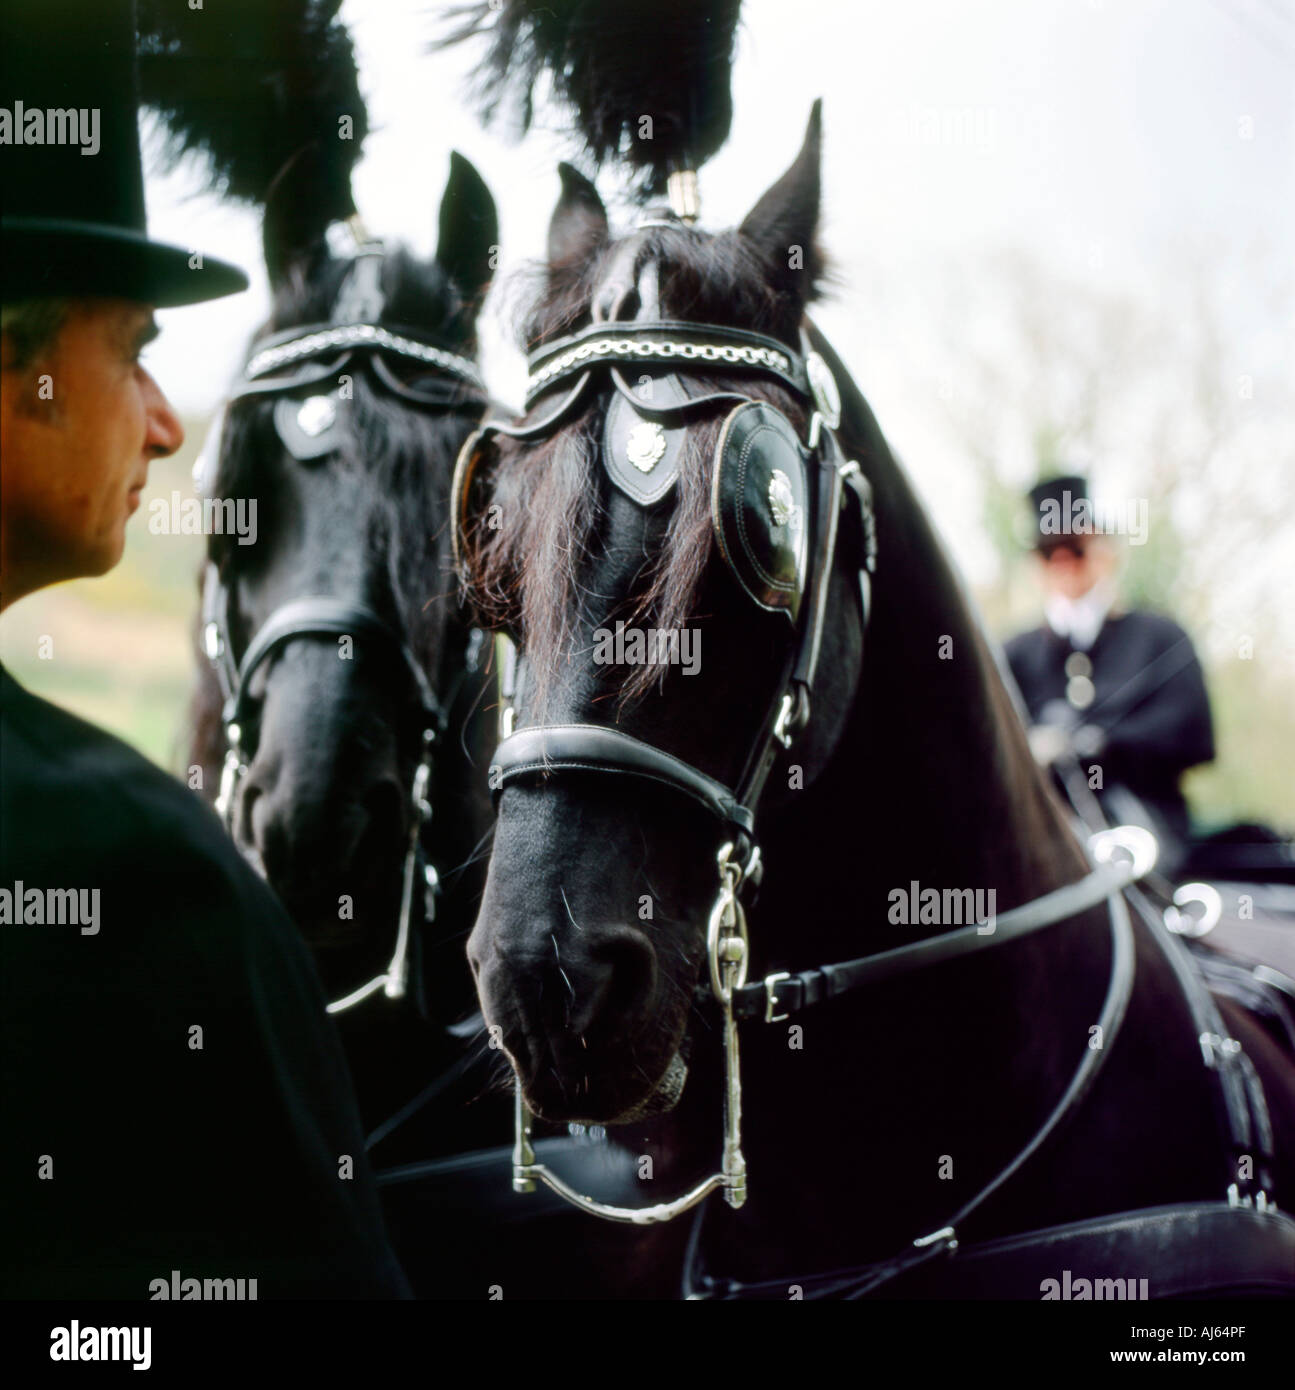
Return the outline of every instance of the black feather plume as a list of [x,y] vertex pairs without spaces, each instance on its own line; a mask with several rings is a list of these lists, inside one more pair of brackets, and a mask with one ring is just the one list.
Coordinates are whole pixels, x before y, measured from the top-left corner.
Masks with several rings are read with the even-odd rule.
[[191,151],[209,157],[213,188],[230,197],[263,205],[277,177],[293,161],[308,157],[311,196],[318,197],[321,225],[354,212],[349,181],[368,127],[350,34],[336,18],[342,0],[221,0],[221,5],[193,11],[184,0],[137,0],[141,101],[159,114],[168,130],[167,156],[173,164]]
[[487,122],[511,115],[522,133],[533,125],[540,81],[547,75],[555,98],[573,110],[580,137],[596,166],[618,157],[630,165],[645,192],[659,193],[671,166],[697,167],[723,146],[732,121],[731,68],[740,0],[501,0],[457,7],[452,16],[457,25],[442,41],[442,46],[483,37],[489,46],[474,75],[475,97]]

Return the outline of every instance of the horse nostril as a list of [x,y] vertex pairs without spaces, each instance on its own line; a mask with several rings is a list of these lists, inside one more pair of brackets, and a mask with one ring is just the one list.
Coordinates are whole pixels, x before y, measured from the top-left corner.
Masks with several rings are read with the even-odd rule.
[[394,777],[383,776],[370,783],[360,796],[321,797],[310,803],[304,795],[301,784],[278,770],[265,778],[255,766],[244,781],[235,828],[237,841],[257,855],[265,875],[284,898],[298,903],[328,894],[328,884],[355,871],[388,874],[392,856],[404,842],[404,804],[400,785]]
[[626,927],[616,929],[606,938],[590,946],[586,969],[590,987],[582,999],[578,993],[572,1003],[572,1023],[581,1032],[591,1031],[599,1022],[603,1028],[618,1029],[639,1019],[652,1007],[656,988],[657,966],[654,950],[646,936],[636,930]]

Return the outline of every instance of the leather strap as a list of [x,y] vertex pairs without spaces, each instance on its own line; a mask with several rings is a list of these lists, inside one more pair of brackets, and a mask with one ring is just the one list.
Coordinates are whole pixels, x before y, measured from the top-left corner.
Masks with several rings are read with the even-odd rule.
[[[1128,896],[1174,974],[1198,1035],[1205,1065],[1215,1073],[1222,1121],[1230,1139],[1229,1175],[1240,1198],[1273,1191],[1270,1118],[1262,1086],[1240,1044],[1230,1037],[1215,1000],[1209,992],[1182,939],[1169,931],[1162,917],[1139,888],[1132,888]],[[1252,1178],[1238,1178],[1238,1161],[1243,1154],[1256,1158]]]
[[250,396],[270,396],[294,392],[326,381],[334,385],[339,375],[349,363],[353,355],[352,351],[343,351],[339,356],[328,361],[312,361],[304,364],[292,375],[242,380],[232,388],[227,397],[227,404]]
[[824,430],[817,457],[819,465],[815,482],[816,520],[814,535],[815,552],[809,566],[809,592],[806,597],[810,611],[806,629],[807,640],[802,643],[793,673],[793,680],[808,693],[812,690],[826,617],[827,600],[831,586],[839,524],[843,484],[839,468],[844,461],[832,430]]
[[724,406],[731,409],[752,399],[747,395],[730,390],[706,391],[674,373],[652,378],[652,391],[648,398],[629,383],[619,366],[612,365],[608,371],[616,390],[642,415],[665,424],[682,424],[688,415],[701,412],[704,408]]
[[[1073,1300],[1085,1298],[1140,1300],[1144,1276],[1148,1300],[1182,1298],[1197,1295],[1234,1296],[1290,1295],[1295,1285],[1295,1220],[1280,1211],[1233,1207],[1222,1202],[1196,1202],[1161,1206],[1083,1220],[970,1245],[884,1278],[886,1263],[795,1279],[807,1299],[858,1298],[886,1283],[885,1296],[899,1298]],[[745,1284],[735,1280],[713,1280],[702,1274],[687,1293],[688,1297],[723,1299],[787,1299],[787,1279]]]
[[479,409],[488,403],[488,397],[482,389],[468,382],[465,378],[429,372],[415,383],[402,380],[390,367],[381,353],[377,353],[370,359],[373,373],[390,393],[429,410],[469,407]]
[[496,798],[509,783],[523,776],[573,770],[622,774],[662,783],[691,797],[724,823],[750,836],[754,828],[754,812],[740,803],[732,790],[684,761],[645,742],[610,727],[580,724],[576,725],[538,725],[519,730],[501,742],[491,763],[491,782]]
[[377,614],[361,603],[324,596],[311,596],[290,601],[274,611],[251,640],[240,663],[232,694],[228,699],[223,717],[225,724],[242,724],[249,699],[248,692],[252,676],[260,665],[288,642],[303,636],[332,636],[347,635],[375,639],[390,650],[408,670],[424,711],[438,729],[443,723],[442,711],[424,673],[406,646]]
[[770,986],[762,981],[734,990],[733,1013],[740,1020],[766,1017],[766,1011],[786,1016],[870,984],[965,957],[987,945],[1003,944],[1087,912],[1120,891],[1127,879],[1116,867],[1100,866],[1081,879],[995,917],[992,931],[971,925],[908,945],[791,975]]
[[556,405],[553,409],[532,424],[514,424],[500,417],[484,422],[481,428],[483,432],[497,433],[521,440],[541,439],[551,432],[571,413],[582,398],[592,378],[592,372],[585,371],[571,389]]
[[[1086,1095],[1090,1092],[1117,1038],[1131,997],[1135,968],[1135,957],[1132,931],[1124,898],[1116,891],[1107,898],[1112,938],[1111,972],[1098,1023],[1103,1041],[1102,1048],[1085,1048],[1067,1086],[1029,1142],[935,1232],[917,1239],[888,1262],[870,1267],[855,1291],[860,1295],[959,1246],[958,1232],[967,1220],[1022,1169],[1044,1144],[1072,1119]],[[1067,894],[1060,902],[1060,911],[1084,902],[1085,892],[1104,877],[1097,872],[1059,892]],[[1019,909],[1017,936],[1027,928],[1022,924],[1047,925],[1029,913],[1047,898]],[[1047,895],[1053,900],[1046,917],[1059,911],[1056,895]],[[981,943],[1002,938],[980,936]],[[695,1244],[688,1265],[695,1260]]]

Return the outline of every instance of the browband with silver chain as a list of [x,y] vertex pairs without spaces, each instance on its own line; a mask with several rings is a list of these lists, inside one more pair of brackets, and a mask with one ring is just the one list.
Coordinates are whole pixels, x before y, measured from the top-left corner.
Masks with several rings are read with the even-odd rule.
[[323,327],[304,333],[296,330],[283,341],[274,342],[255,353],[247,363],[243,374],[251,380],[284,366],[311,359],[329,352],[365,348],[391,353],[429,364],[463,379],[484,394],[485,385],[474,363],[459,355],[373,324],[353,324]]
[[615,324],[600,323],[547,345],[528,356],[529,377],[525,396],[527,407],[551,385],[591,366],[614,362],[635,361],[665,364],[674,360],[712,362],[767,371],[801,397],[809,397],[811,390],[808,374],[801,356],[784,343],[761,334],[715,326],[670,321]]

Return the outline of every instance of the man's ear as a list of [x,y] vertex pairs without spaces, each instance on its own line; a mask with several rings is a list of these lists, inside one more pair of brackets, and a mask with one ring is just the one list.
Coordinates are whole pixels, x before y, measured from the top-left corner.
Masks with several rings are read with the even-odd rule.
[[487,185],[469,160],[455,150],[451,155],[450,173],[439,211],[438,261],[465,297],[474,299],[488,288],[497,262],[499,232],[496,205]]
[[550,265],[585,259],[592,250],[607,240],[609,229],[605,208],[593,183],[570,164],[563,162],[557,167],[562,184],[561,193],[550,222],[547,247]]
[[783,290],[798,294],[802,305],[812,298],[814,287],[823,270],[823,260],[815,242],[820,211],[821,99],[813,104],[801,150],[790,167],[757,202],[738,228],[739,234],[755,245]]

